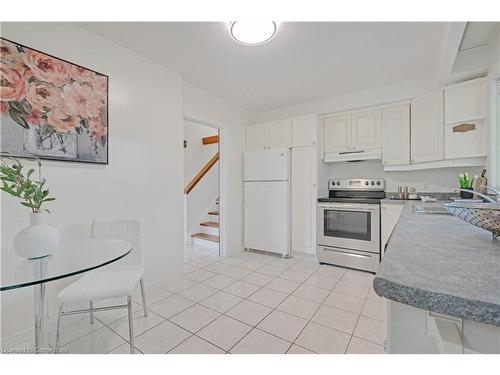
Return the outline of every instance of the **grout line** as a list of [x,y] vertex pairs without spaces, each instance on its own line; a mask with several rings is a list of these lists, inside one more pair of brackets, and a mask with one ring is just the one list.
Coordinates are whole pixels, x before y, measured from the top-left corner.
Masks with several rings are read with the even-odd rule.
[[[65,343],[60,345],[60,348],[64,347],[78,340],[96,332],[106,327],[104,324],[103,326],[95,329],[80,336]],[[97,319],[96,316],[95,319]],[[90,326],[90,323],[89,324]]]
[[344,354],[347,354],[347,350],[348,350],[352,340],[352,338],[356,329],[363,310],[365,303],[366,305],[366,300],[369,292],[369,288],[368,291],[368,292],[365,297],[363,303],[361,310],[357,317],[352,334],[351,334],[347,345],[345,350]]
[[[263,288],[263,286],[255,285],[260,287],[246,298],[242,298],[242,300],[232,307],[223,313],[221,313],[217,311],[216,312],[220,314],[220,316],[209,323],[199,330],[198,329],[197,333],[199,332],[214,321],[222,316],[224,316],[232,319],[251,327],[251,329],[230,348],[227,352],[228,353],[244,338],[251,332],[255,329],[257,329],[257,325],[261,323],[264,319],[272,313],[276,309],[250,300],[248,298]],[[226,313],[243,302],[244,300],[248,300],[249,301],[266,307],[271,309],[268,314],[267,314],[254,326],[230,316],[226,315]],[[285,341],[289,342],[289,341],[282,338],[271,333],[264,331],[263,331],[273,336]],[[208,307],[201,305],[202,306],[214,311]],[[275,275],[273,279],[278,278]],[[216,346],[215,344],[210,342],[211,344]],[[223,292],[223,289],[218,290]],[[241,281],[243,279],[241,279],[237,281]],[[227,292],[225,292],[229,294],[231,293]],[[248,276],[247,274],[245,277]],[[268,281],[271,282],[272,280]],[[291,295],[290,293],[288,296]],[[241,298],[240,296],[237,297]],[[285,299],[288,298],[287,296]],[[202,302],[203,300],[199,301]],[[251,284],[254,285],[256,284]],[[301,285],[300,283],[299,286]],[[287,293],[282,293],[285,294]]]
[[[292,345],[296,344],[296,341],[300,336],[305,329],[312,321],[312,320],[319,310],[323,305],[323,303],[329,296],[332,292],[335,287],[338,283],[345,273],[345,271],[340,278],[336,281],[333,287],[330,291],[329,293],[323,301],[319,306],[303,328],[293,341]],[[315,353],[315,352],[308,348],[303,347],[303,348],[311,351]],[[306,280],[304,282],[308,280],[306,278]],[[291,347],[290,345],[290,347],[289,350]]]
[[[156,327],[164,323],[167,319],[157,313],[156,313],[148,308],[148,317],[150,312],[151,313],[152,313],[164,320],[160,322],[151,327],[137,335],[134,335],[134,339],[135,339]],[[111,324],[116,322],[119,320],[129,319],[128,318],[127,316],[124,317],[107,324],[105,323],[97,317],[95,318],[97,319],[105,326],[111,330],[112,332],[116,334],[122,338],[127,342],[129,342],[129,337],[126,338],[122,336],[110,326]]]
[[[234,344],[228,352],[230,355],[231,354],[230,351],[231,350],[241,342],[245,337],[249,335],[252,331],[257,330],[261,332],[272,336],[286,342],[287,343],[291,344],[290,345],[286,351],[285,352],[285,353],[276,353],[279,354],[286,354],[286,352],[290,349],[291,345],[294,345],[288,340],[271,333],[259,328],[255,326],[256,327],[252,327],[252,329],[239,340]],[[258,353],[252,353],[255,354],[260,354]],[[240,354],[244,354],[246,353],[242,353]]]
[[[127,345],[129,349],[130,345],[129,341],[125,341],[125,343],[123,343],[104,353],[107,354],[112,354],[111,352],[116,349],[120,347],[120,346]],[[145,354],[134,345],[134,348],[137,353],[137,351],[141,354]],[[131,353],[126,353],[129,354]],[[136,352],[135,354],[137,354]]]
[[[288,294],[286,298],[276,306],[272,309],[270,306],[264,305],[254,301],[250,300],[249,301],[259,304],[266,307],[271,308],[271,311],[263,318],[245,335],[236,343],[232,346],[230,350],[231,350],[245,337],[254,329],[257,329],[285,341],[290,342],[290,341],[271,333],[258,328],[258,325],[264,320],[271,314],[275,311],[278,311],[307,321],[307,322],[299,333],[295,338],[285,353],[289,351],[292,346],[305,328],[309,323],[321,306],[321,304],[313,315],[309,320],[302,317],[299,317],[293,314],[287,313],[276,309],[294,292]],[[297,287],[294,291],[302,285],[308,279],[314,274],[311,274],[308,278],[301,283]],[[279,277],[280,276],[275,276],[273,280]],[[307,348],[303,348],[311,351],[313,351]],[[252,295],[258,291],[258,290],[252,294]],[[238,319],[232,318],[238,321]],[[295,298],[300,298],[299,296]],[[267,284],[268,285],[272,280]],[[268,289],[275,290],[270,288]],[[282,292],[280,293],[287,294]],[[248,300],[248,296],[246,299]]]
[[[296,345],[313,352],[315,351],[297,344],[296,341],[302,332],[311,322],[336,331],[350,336],[346,351],[348,348],[351,340],[354,335],[354,332],[360,317],[362,316],[367,317],[362,315],[362,311],[366,302],[368,298],[369,292],[369,288],[364,298],[363,305],[361,311],[358,313],[346,310],[333,306],[325,305],[324,302],[331,294],[347,272],[347,268],[337,280],[327,296],[321,303],[314,301],[310,301],[305,298],[294,296],[297,298],[301,298],[308,301],[319,304],[319,306],[309,320],[301,316],[296,315],[289,312],[278,310],[278,308],[288,297],[276,307],[272,309],[270,313],[266,317],[276,310],[308,321],[301,331],[292,343],[292,345]],[[347,333],[320,323],[313,321],[314,317],[322,306],[333,308],[346,312],[357,315],[357,319],[352,333]],[[380,346],[380,344],[360,337],[362,339]],[[263,331],[284,340],[289,341],[266,331]],[[294,291],[302,285],[308,285],[304,284],[307,279],[297,287]],[[356,297],[336,291],[334,292],[354,297]],[[288,295],[291,296],[293,292]],[[257,303],[253,301],[249,300],[252,302]],[[378,320],[383,323],[385,322]],[[264,317],[261,321],[265,319]],[[271,308],[267,306],[265,307]]]
[[[297,353],[289,353],[289,352],[292,347],[293,346],[297,346],[312,353],[313,354],[318,354],[318,353],[313,351],[313,350],[307,348],[294,342],[290,347],[286,353],[284,354],[299,354]],[[310,354],[308,353],[302,353],[305,354]],[[300,337],[300,334],[299,335]]]
[[[170,278],[181,277],[186,277],[187,274],[201,270],[214,273],[214,275],[204,280],[200,281],[188,279],[196,284],[178,291],[173,292],[161,286],[160,288],[170,293],[170,295],[157,301],[150,306],[157,304],[174,295],[185,298],[193,304],[186,308],[167,318],[147,308],[150,311],[164,320],[136,336],[136,338],[164,323],[167,321],[172,324],[190,333],[190,335],[167,352],[170,352],[180,345],[194,336],[218,348],[224,352],[229,353],[242,340],[255,329],[287,342],[291,341],[256,327],[271,314],[275,311],[279,311],[301,319],[307,320],[307,322],[285,352],[288,353],[294,344],[295,345],[314,353],[314,351],[295,342],[300,336],[304,330],[312,321],[312,320],[322,306],[338,308],[334,306],[325,305],[324,303],[347,273],[347,268],[342,274],[334,283],[327,296],[320,302],[315,301],[302,297],[294,295],[294,297],[310,302],[320,304],[309,319],[279,310],[278,309],[297,289],[304,285],[318,288],[317,286],[306,284],[307,280],[314,276],[323,277],[317,273],[321,266],[316,267],[313,271],[304,271],[300,269],[294,269],[293,267],[305,260],[309,262],[309,259],[301,259],[283,267],[277,264],[276,260],[281,258],[272,259],[268,262],[263,262],[264,258],[248,256],[241,257],[242,263],[246,260],[263,264],[259,267],[251,270],[231,264],[227,265],[230,268],[242,269],[250,272],[243,277],[235,280],[235,281],[219,289],[203,283],[216,276],[224,276],[230,278],[235,278],[230,276],[225,275],[221,272],[215,272],[204,269],[215,264],[225,264],[220,262],[227,258],[222,257],[202,267],[190,265],[189,262],[209,257],[213,259],[213,255],[203,255],[185,262],[183,266],[187,265],[196,269],[189,272],[185,272],[174,275]],[[225,316],[250,327],[250,330],[242,337],[228,350],[222,348],[198,335],[200,331],[222,316]],[[213,311],[219,315],[199,329],[194,333],[170,320],[180,314],[197,305],[198,305]],[[259,320],[255,325],[249,324],[226,314],[246,300],[265,307],[271,310]],[[221,313],[199,303],[219,292],[224,292],[242,299],[238,303],[222,313]],[[286,294],[286,298],[273,308],[251,300],[248,298],[265,287],[271,290],[281,293]],[[188,299],[180,294],[190,288],[200,284],[216,290],[216,292],[197,302]],[[245,298],[226,291],[225,289],[239,281],[247,282],[259,288]],[[280,291],[266,286],[277,278],[288,281],[300,283],[299,285],[289,293]],[[109,325],[110,324],[127,317],[117,319],[107,324],[96,317],[96,319],[104,326],[97,329],[75,339],[65,344],[64,346],[70,343],[95,332],[105,327],[118,336],[126,341],[109,351],[112,351],[129,341],[124,338],[112,329]],[[308,277],[301,282],[286,279],[279,277],[288,270],[292,270],[298,272],[307,273]],[[243,279],[254,273],[271,277],[271,280],[263,285],[259,285]],[[258,271],[269,265],[285,269],[280,274],[270,275]],[[353,332],[350,336],[346,349],[347,350],[350,344],[359,320],[362,315],[363,309],[367,302],[370,288],[364,298],[363,306],[357,317]],[[372,317],[366,317],[383,323],[387,323]],[[380,344],[363,338],[362,339],[380,346]],[[320,323],[314,322],[316,324],[333,329]],[[343,311],[352,312],[347,310],[339,309]],[[238,256],[233,259],[240,259]],[[346,293],[338,292],[342,294]]]
[[[107,327],[107,325],[99,319],[98,318],[97,314],[99,314],[99,312],[95,312],[97,313],[94,313],[94,318],[98,320],[102,325],[101,327],[93,329],[93,330],[75,338],[63,344],[61,344],[61,348],[75,341],[87,336],[100,330],[105,327]],[[83,316],[79,319],[76,319],[71,322],[67,323],[70,325],[73,323],[88,319],[88,315],[87,317],[86,313],[78,314]],[[64,327],[63,323],[62,325],[61,323],[61,332]],[[121,319],[123,318],[119,318],[113,321],[113,322]],[[139,312],[139,309],[135,310]],[[56,327],[52,327],[53,329]],[[114,331],[111,332],[115,333]],[[89,325],[91,325],[90,322]],[[51,333],[53,332],[48,332]]]
[[176,323],[172,321],[168,320],[171,324],[173,324],[182,329],[190,333],[191,335],[187,337],[187,338],[176,345],[174,347],[164,354],[167,354],[183,343],[188,340],[192,337],[195,336],[203,340],[220,349],[226,352],[226,350],[218,346],[214,343],[207,341],[209,340],[204,339],[196,334],[202,330],[207,326],[220,317],[217,317],[198,330],[195,334],[185,328]]

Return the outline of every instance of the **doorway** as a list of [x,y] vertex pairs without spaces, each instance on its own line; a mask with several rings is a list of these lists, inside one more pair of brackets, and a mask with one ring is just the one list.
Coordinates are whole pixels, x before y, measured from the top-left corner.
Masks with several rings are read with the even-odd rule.
[[222,220],[221,169],[221,128],[196,119],[185,117],[184,122],[184,226],[186,250],[185,255],[186,260],[207,256],[223,256],[222,235]]

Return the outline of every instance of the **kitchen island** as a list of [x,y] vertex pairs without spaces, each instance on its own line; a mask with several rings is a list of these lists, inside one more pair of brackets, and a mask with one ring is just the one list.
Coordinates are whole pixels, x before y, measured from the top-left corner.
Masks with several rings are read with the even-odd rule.
[[[422,202],[404,202],[403,212],[389,240],[384,256],[374,280],[374,288],[377,294],[390,300],[388,316],[387,352],[400,353],[478,352],[485,353],[500,353],[500,241],[493,239],[489,232],[473,226],[453,216],[444,214],[417,214],[413,209]],[[433,204],[439,206],[442,202]]]

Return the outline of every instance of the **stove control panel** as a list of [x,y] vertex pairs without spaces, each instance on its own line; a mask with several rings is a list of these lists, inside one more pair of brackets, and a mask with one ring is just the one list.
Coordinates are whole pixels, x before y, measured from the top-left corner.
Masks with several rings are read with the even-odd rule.
[[333,179],[329,180],[329,190],[364,190],[385,191],[385,182],[383,178],[370,178],[366,179],[362,178],[356,179]]

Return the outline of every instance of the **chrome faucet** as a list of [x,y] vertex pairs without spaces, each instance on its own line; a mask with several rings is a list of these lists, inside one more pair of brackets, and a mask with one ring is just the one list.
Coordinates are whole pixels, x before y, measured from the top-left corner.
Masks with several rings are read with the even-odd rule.
[[495,193],[496,194],[496,198],[497,202],[500,202],[500,191],[497,190],[489,186],[485,185],[481,185],[481,188],[483,188],[491,191]]
[[482,185],[481,188],[485,188],[488,190],[490,190],[496,193],[496,200],[495,200],[490,197],[486,195],[475,191],[464,189],[459,189],[459,191],[463,191],[466,192],[471,193],[480,197],[488,201],[488,202],[496,204],[499,203],[500,196],[500,192],[488,186],[484,185]]

